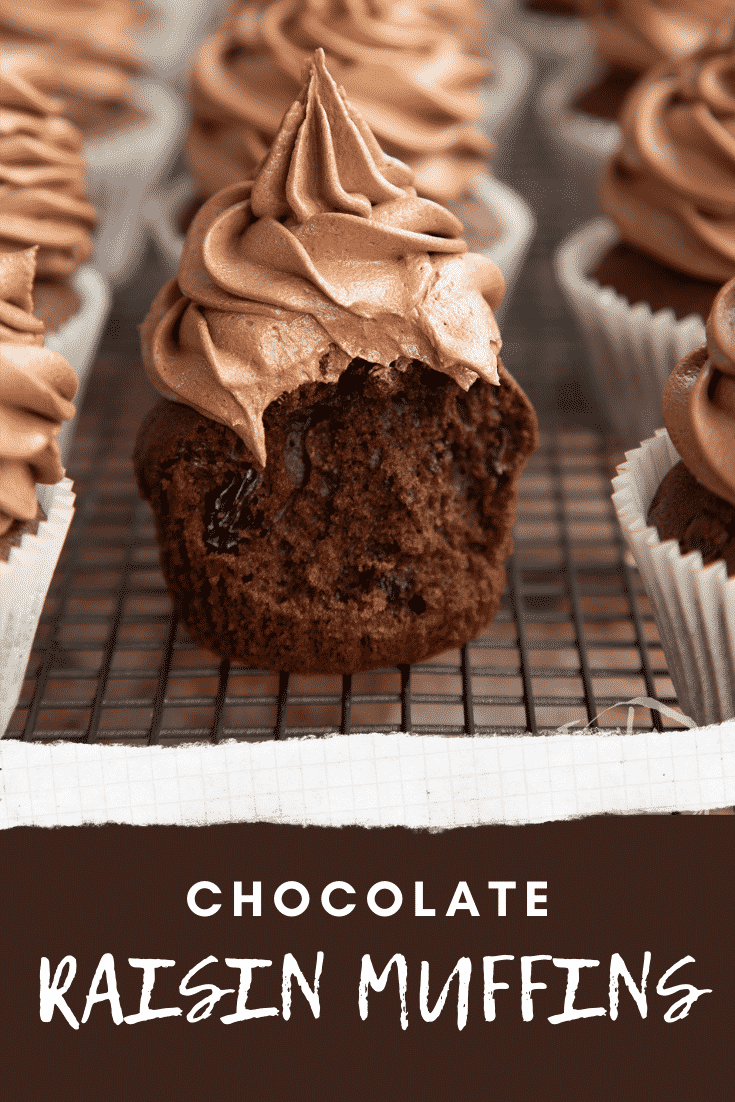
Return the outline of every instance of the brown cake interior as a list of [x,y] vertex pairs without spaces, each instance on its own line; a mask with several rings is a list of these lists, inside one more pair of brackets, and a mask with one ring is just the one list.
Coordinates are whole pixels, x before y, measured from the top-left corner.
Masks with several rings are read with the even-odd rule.
[[536,443],[536,421],[527,399],[503,369],[500,387],[477,381],[466,394],[451,378],[414,361],[404,372],[355,360],[336,384],[309,383],[271,403],[264,414],[268,463],[261,472],[241,440],[229,429],[184,406],[162,400],[153,410],[139,432],[134,459],[140,492],[154,507],[163,572],[179,614],[197,642],[222,657],[254,667],[310,673],[350,672],[417,661],[468,641],[485,627],[497,611],[504,582],[503,563],[510,552],[518,473]]
[[604,287],[611,286],[633,305],[641,302],[649,304],[653,312],[667,308],[673,309],[679,321],[692,313],[707,317],[721,284],[690,277],[671,269],[624,243],[619,243],[609,250],[595,268],[588,274]]
[[700,550],[705,566],[720,559],[725,561],[729,577],[735,574],[735,507],[701,485],[680,460],[668,473],[659,487],[649,510],[648,523],[656,527],[661,540],[676,539],[683,554]]

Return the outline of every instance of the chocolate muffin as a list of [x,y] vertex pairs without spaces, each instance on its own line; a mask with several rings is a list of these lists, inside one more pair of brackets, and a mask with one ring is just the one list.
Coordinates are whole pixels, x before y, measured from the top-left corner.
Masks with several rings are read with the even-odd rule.
[[649,509],[648,522],[657,528],[661,540],[676,539],[683,553],[700,550],[705,565],[723,559],[729,575],[735,574],[735,282],[734,278],[719,291],[707,323],[707,344],[684,358],[671,375],[664,392],[663,409],[666,428],[682,460],[671,469],[661,483]]
[[466,252],[460,224],[447,209],[417,196],[409,168],[383,153],[363,120],[338,91],[318,51],[301,95],[289,112],[254,182],[229,187],[204,204],[188,233],[178,278],[160,292],[142,329],[145,368],[164,398],[141,427],[134,457],[140,493],[154,509],[164,577],[180,616],[198,643],[222,657],[251,666],[307,673],[347,672],[417,661],[469,640],[490,622],[500,604],[520,470],[537,443],[533,408],[496,358],[501,342],[492,311],[502,298],[502,276],[493,262]]
[[618,225],[623,237],[599,262],[589,274],[603,286],[611,286],[632,304],[647,302],[654,311],[670,306],[680,319],[694,312],[706,318],[721,285],[735,274],[732,221],[735,210],[735,159],[731,150],[735,133],[735,95],[732,88],[735,71],[735,36],[726,48],[706,50],[684,63],[659,65],[639,81],[626,101],[622,116],[623,141],[617,155],[607,167],[601,179],[601,204],[604,212]]
[[179,615],[197,642],[224,657],[247,665],[304,672],[355,671],[410,662],[458,645],[477,635],[495,615],[504,583],[503,563],[510,552],[518,473],[535,441],[535,425],[523,394],[501,367],[498,387],[479,380],[465,393],[452,379],[415,361],[401,371],[355,359],[336,383],[308,383],[270,403],[264,416],[268,464],[261,471],[236,433],[190,408],[164,400],[154,408],[140,431],[134,460],[141,493],[153,505],[164,572]]
[[579,95],[572,105],[576,110],[597,118],[614,121],[619,118],[626,96],[639,76],[661,63],[680,63],[711,46],[723,47],[733,21],[733,11],[729,0],[575,0],[575,5],[580,14],[587,18],[594,41],[596,53],[608,63],[599,80]]
[[72,401],[77,388],[77,377],[68,362],[57,353],[44,347],[44,325],[34,314],[33,290],[39,246],[24,250],[0,248],[0,562],[7,562],[12,549],[21,547],[24,535],[37,533],[40,525],[46,518],[36,495],[36,484],[54,485],[64,476],[57,440],[63,422],[71,419],[76,411]]
[[82,152],[83,134],[62,115],[63,103],[38,90],[32,83],[36,62],[31,54],[0,55],[0,251],[22,251],[33,245],[38,245],[34,294],[35,316],[43,321],[47,335],[56,332],[80,310],[81,302],[71,281],[77,269],[92,257],[92,234],[99,217],[89,200],[86,182],[86,161]]
[[7,57],[18,54],[30,64],[26,74],[34,86],[51,95],[63,97],[65,116],[82,131],[88,141],[137,126],[145,117],[135,103],[135,76],[146,68],[144,54],[132,39],[137,26],[145,21],[144,8],[126,0],[79,0],[42,0],[31,5],[19,0],[3,0],[0,4],[0,52]]

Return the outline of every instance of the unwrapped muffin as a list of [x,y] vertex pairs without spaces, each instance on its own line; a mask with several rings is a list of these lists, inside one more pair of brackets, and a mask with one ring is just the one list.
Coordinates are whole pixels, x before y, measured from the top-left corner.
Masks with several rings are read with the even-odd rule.
[[536,419],[526,398],[498,361],[501,340],[493,314],[503,294],[503,278],[494,263],[466,252],[460,224],[449,211],[416,195],[409,168],[383,153],[361,116],[338,90],[318,50],[306,84],[289,111],[254,182],[226,188],[201,208],[188,234],[178,276],[160,292],[142,328],[144,362],[150,378],[167,400],[155,407],[139,433],[134,462],[141,494],[153,505],[164,575],[178,613],[197,642],[222,657],[252,666],[301,672],[349,672],[419,660],[470,640],[490,622],[500,603],[520,469],[536,445]]

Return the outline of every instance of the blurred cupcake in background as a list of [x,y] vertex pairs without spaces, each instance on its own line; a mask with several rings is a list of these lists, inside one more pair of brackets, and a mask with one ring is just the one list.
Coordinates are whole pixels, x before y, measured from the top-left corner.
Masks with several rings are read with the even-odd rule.
[[536,57],[551,60],[559,60],[573,57],[583,48],[589,48],[589,35],[580,15],[578,3],[574,0],[511,0],[504,6],[500,17],[501,25]]
[[464,53],[455,39],[411,0],[354,0],[349,5],[337,0],[277,0],[273,3],[237,7],[224,27],[203,42],[193,62],[191,84],[192,122],[186,142],[186,156],[195,186],[179,181],[161,212],[152,207],[154,231],[173,272],[177,268],[186,227],[203,200],[227,185],[251,178],[268,151],[287,109],[299,93],[303,71],[315,47],[324,49],[329,70],[389,154],[404,161],[413,170],[418,194],[450,206],[465,224],[470,249],[489,252],[511,285],[533,231],[532,215],[520,198],[488,175],[487,166],[494,147],[483,127],[483,85],[493,77],[493,68],[482,58]]
[[193,119],[186,144],[187,160],[205,198],[223,187],[250,177],[267,152],[284,115],[299,91],[303,69],[315,48],[324,47],[329,70],[364,117],[390,155],[401,158],[414,172],[418,191],[437,201],[448,201],[484,171],[492,146],[478,125],[484,109],[479,85],[492,77],[492,68],[480,58],[462,53],[456,42],[413,3],[385,3],[377,7],[365,0],[347,6],[336,0],[277,0],[260,8],[256,28],[249,9],[235,15],[229,25],[202,43],[193,62],[191,88]]
[[144,19],[144,9],[128,0],[0,0],[0,51],[7,56],[15,54],[24,57],[24,77],[39,90],[63,100],[65,116],[84,134],[91,198],[101,217],[96,239],[96,253],[99,266],[109,278],[118,283],[131,276],[146,241],[140,211],[147,193],[165,172],[178,147],[183,127],[183,112],[176,96],[155,80],[140,79],[145,67],[145,55],[131,36]]
[[613,499],[623,532],[637,564],[656,619],[670,674],[683,710],[701,726],[735,717],[735,278],[719,290],[707,323],[706,343],[682,359],[669,377],[662,400],[665,428],[628,455],[614,483]]
[[0,738],[19,698],[23,677],[42,606],[73,515],[74,497],[69,480],[65,479],[58,443],[61,426],[75,415],[73,400],[77,387],[76,375],[67,361],[55,351],[44,347],[43,324],[33,313],[33,292],[39,246],[26,249],[0,249]]
[[0,0],[0,48],[4,51],[19,49],[36,51],[40,63],[33,80],[44,90],[64,98],[68,118],[81,129],[88,140],[138,125],[145,116],[145,110],[137,101],[136,76],[144,70],[144,55],[130,35],[144,17],[144,9],[126,0]]
[[690,61],[656,67],[633,87],[622,113],[623,139],[619,150],[602,175],[600,196],[607,218],[584,226],[561,245],[556,257],[557,275],[586,339],[592,369],[610,419],[624,447],[650,436],[660,422],[660,397],[671,370],[682,357],[704,342],[704,321],[722,284],[735,275],[735,41],[726,50],[708,49]]
[[[0,252],[16,253],[37,245],[33,294],[36,316],[44,325],[48,346],[67,358],[80,378],[79,402],[108,311],[110,298],[108,287],[99,272],[89,263],[93,250],[93,233],[98,220],[96,209],[89,203],[82,133],[61,115],[62,103],[35,89],[23,75],[36,64],[31,56],[13,54],[0,56]],[[71,439],[69,425],[62,434],[61,445],[66,456]]]
[[735,21],[735,10],[730,0],[575,0],[585,18],[588,36],[586,47],[582,44],[566,66],[552,77],[539,93],[537,110],[550,139],[574,170],[597,172],[616,147],[620,139],[619,125],[625,99],[640,75],[663,63],[680,63],[707,49],[722,49],[727,47]]

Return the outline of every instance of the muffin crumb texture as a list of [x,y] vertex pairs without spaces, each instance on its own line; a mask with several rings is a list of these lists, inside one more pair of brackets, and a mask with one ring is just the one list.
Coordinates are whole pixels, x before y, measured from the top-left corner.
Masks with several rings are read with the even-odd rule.
[[700,550],[705,565],[724,559],[729,576],[735,575],[735,507],[702,486],[680,460],[668,473],[659,487],[649,510],[648,523],[656,527],[662,541],[673,539],[678,541],[682,554]]
[[416,662],[472,639],[492,620],[500,603],[515,511],[518,473],[536,445],[536,419],[524,394],[501,366],[499,387],[478,380],[466,393],[448,376],[416,362],[386,368],[355,359],[336,383],[310,382],[272,402],[264,414],[268,462],[262,471],[236,433],[183,405],[163,399],[140,429],[134,457],[139,490],[154,508],[164,575],[179,615],[197,642],[221,657],[252,667],[305,673],[344,672]]

